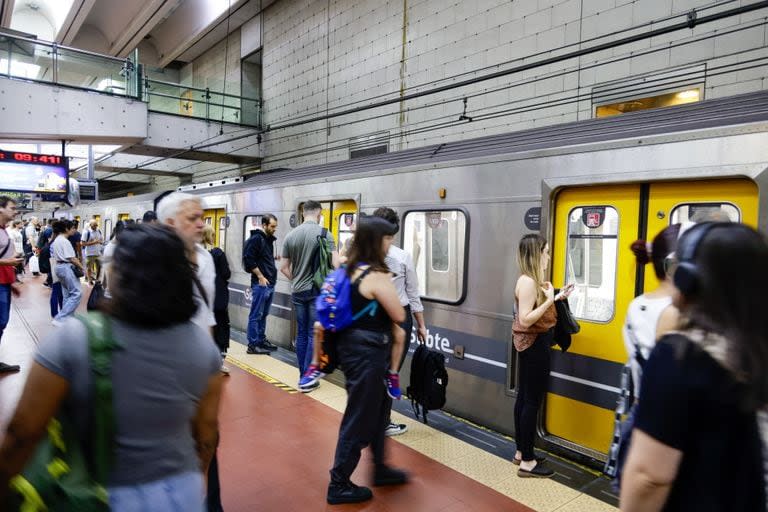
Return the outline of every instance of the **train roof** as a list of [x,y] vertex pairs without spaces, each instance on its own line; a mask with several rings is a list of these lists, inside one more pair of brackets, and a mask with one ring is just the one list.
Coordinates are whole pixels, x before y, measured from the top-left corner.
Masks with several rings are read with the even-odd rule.
[[294,169],[269,170],[252,175],[242,184],[223,187],[216,190],[235,189],[251,186],[265,186],[305,180],[364,173],[463,160],[496,156],[622,140],[762,122],[768,121],[768,91],[758,92],[659,109],[634,112],[612,117],[598,118],[451,142],[343,161]]

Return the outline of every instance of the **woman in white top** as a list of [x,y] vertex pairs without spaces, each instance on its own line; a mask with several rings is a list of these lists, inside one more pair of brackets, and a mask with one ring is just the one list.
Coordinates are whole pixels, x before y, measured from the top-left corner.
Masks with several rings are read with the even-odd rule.
[[623,336],[630,363],[635,400],[640,396],[641,365],[649,356],[659,337],[677,327],[679,316],[678,311],[672,304],[672,298],[675,288],[672,281],[674,256],[682,224],[673,224],[661,231],[650,244],[643,240],[638,240],[633,243],[631,248],[636,257],[637,263],[641,265],[652,263],[654,272],[659,281],[659,286],[653,290],[635,298],[629,305],[623,330]]

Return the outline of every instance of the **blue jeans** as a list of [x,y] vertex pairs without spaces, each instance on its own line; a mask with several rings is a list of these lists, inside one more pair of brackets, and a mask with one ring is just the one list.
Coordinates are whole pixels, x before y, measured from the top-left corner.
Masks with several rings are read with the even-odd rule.
[[304,374],[312,359],[313,347],[313,326],[316,316],[316,309],[315,304],[317,293],[313,290],[304,291],[292,294],[292,303],[294,308],[297,324],[296,352],[300,375]]
[[10,319],[11,298],[12,297],[10,284],[0,284],[0,341],[2,338],[3,333]]
[[71,264],[57,264],[55,271],[58,278],[61,284],[63,293],[63,306],[54,319],[59,321],[64,320],[66,317],[74,315],[81,300],[82,294],[79,280],[76,278]]
[[55,282],[57,283],[52,283],[51,289],[50,302],[50,307],[51,317],[55,318],[59,311],[63,306],[63,294],[62,287],[60,282]]
[[112,512],[141,512],[149,510],[160,512],[201,512],[205,511],[204,502],[204,490],[202,473],[197,472],[188,472],[151,482],[132,486],[118,486],[108,488],[109,502]]
[[251,285],[252,297],[252,302],[248,322],[247,337],[248,347],[252,347],[263,344],[265,339],[266,324],[266,320],[270,310],[274,294],[274,286],[261,286],[257,283]]

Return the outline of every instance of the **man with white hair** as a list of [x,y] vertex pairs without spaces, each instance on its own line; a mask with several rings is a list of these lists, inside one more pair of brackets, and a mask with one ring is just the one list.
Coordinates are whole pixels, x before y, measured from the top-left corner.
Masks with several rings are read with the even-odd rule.
[[203,210],[199,197],[190,194],[175,192],[164,197],[158,204],[157,212],[159,221],[172,227],[184,242],[187,248],[187,256],[196,271],[197,280],[193,289],[194,298],[198,308],[191,321],[210,333],[216,322],[213,311],[213,305],[215,290],[215,267],[211,255],[201,246],[204,223],[203,218]]
[[[215,265],[211,254],[202,247],[203,230],[205,225],[203,219],[204,212],[199,197],[190,194],[174,192],[162,198],[157,205],[157,221],[172,227],[187,246],[187,257],[196,272],[195,286],[193,286],[193,297],[198,308],[191,321],[211,334],[211,343],[213,343],[213,328],[216,324],[213,308],[215,297]],[[217,455],[215,451],[208,470],[207,507],[209,511],[222,511]]]

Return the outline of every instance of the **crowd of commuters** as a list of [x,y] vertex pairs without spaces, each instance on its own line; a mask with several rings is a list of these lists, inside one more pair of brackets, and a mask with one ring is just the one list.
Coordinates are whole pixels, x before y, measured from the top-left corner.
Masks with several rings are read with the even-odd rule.
[[[19,268],[31,252],[49,251],[52,285],[62,287],[62,301],[53,323],[59,327],[41,343],[16,412],[0,448],[0,500],[10,478],[22,469],[57,410],[72,415],[84,445],[91,434],[88,413],[93,404],[86,328],[72,316],[82,297],[78,269],[91,282],[104,280],[108,298],[101,304],[119,349],[114,352],[112,378],[115,400],[115,456],[107,484],[112,510],[155,509],[222,510],[217,451],[219,440],[217,417],[230,335],[228,282],[232,274],[227,255],[217,245],[215,231],[203,221],[203,206],[196,196],[176,192],[165,196],[140,224],[118,222],[108,243],[94,220],[80,238],[74,221],[52,221],[49,234],[35,217],[20,225],[13,200],[0,196],[0,238],[0,342],[9,317],[11,298],[20,292]],[[634,400],[621,438],[628,454],[621,462],[621,510],[761,510],[766,498],[764,446],[768,446],[768,318],[760,312],[762,291],[768,287],[768,244],[763,236],[747,226],[727,221],[668,226],[649,243],[640,240],[631,245],[639,265],[651,264],[660,285],[632,300],[625,317],[623,333],[628,356]],[[348,400],[341,422],[326,498],[330,505],[370,500],[372,491],[351,481],[364,447],[371,446],[373,485],[406,484],[409,475],[386,464],[385,438],[408,428],[391,420],[392,395],[412,336],[423,343],[427,333],[412,256],[392,244],[400,224],[396,211],[385,207],[358,219],[353,239],[345,244],[344,270],[351,284],[350,309],[359,313],[375,300],[380,307],[333,336],[336,362],[344,373]],[[251,279],[247,353],[268,355],[278,348],[267,339],[267,324],[279,270],[290,280],[297,327],[295,343],[301,390],[308,393],[321,384],[313,332],[328,338],[315,321],[317,246],[328,247],[332,268],[341,264],[330,232],[323,228],[322,204],[307,200],[303,205],[303,223],[289,232],[276,256],[277,217],[264,213],[243,247],[242,262]],[[543,236],[532,234],[521,238],[517,255],[520,274],[515,287],[514,345],[518,352],[519,380],[514,415],[517,449],[513,459],[520,477],[550,478],[555,472],[533,451],[540,409],[546,395],[559,301],[568,300],[572,285],[557,291],[549,280],[549,244]],[[0,362],[0,372],[18,372],[18,366]]]

